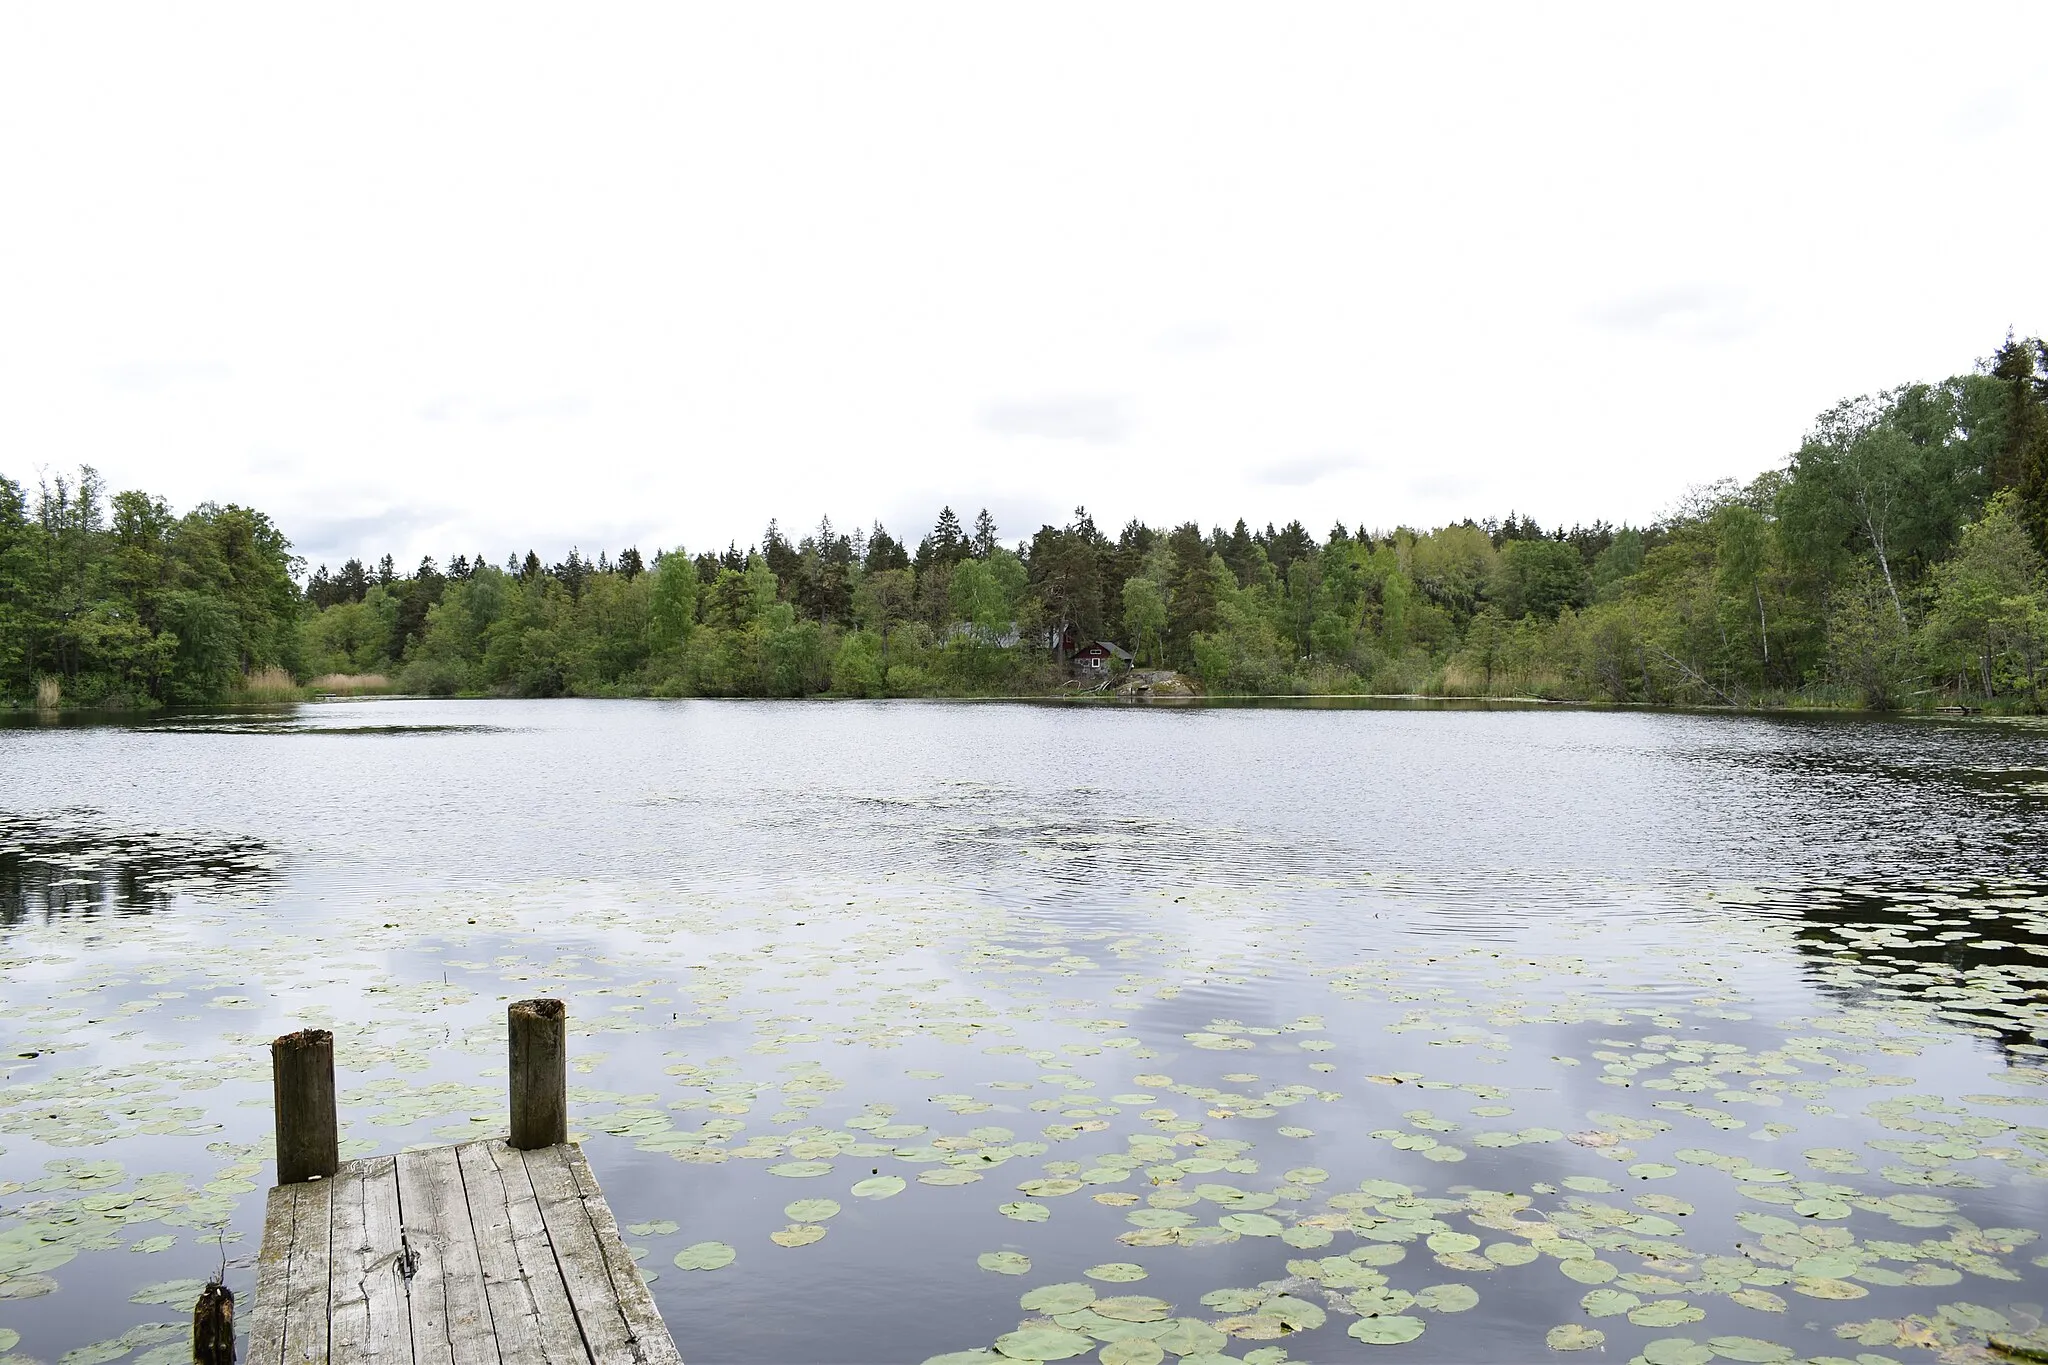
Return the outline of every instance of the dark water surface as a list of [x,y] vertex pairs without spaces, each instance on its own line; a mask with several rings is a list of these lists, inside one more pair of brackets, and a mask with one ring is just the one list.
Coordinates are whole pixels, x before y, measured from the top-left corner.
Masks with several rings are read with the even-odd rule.
[[2037,1329],[2048,1283],[2048,731],[2024,724],[1408,707],[1105,709],[1016,705],[369,701],[117,724],[0,727],[0,1363],[184,1360],[191,1299],[225,1254],[246,1314],[270,1164],[267,1040],[302,1025],[336,1030],[346,1155],[502,1132],[504,1002],[557,993],[572,1006],[572,1122],[690,1363],[1092,1359],[1112,1364],[1384,1360],[1902,1361],[1981,1358],[1986,1341]]

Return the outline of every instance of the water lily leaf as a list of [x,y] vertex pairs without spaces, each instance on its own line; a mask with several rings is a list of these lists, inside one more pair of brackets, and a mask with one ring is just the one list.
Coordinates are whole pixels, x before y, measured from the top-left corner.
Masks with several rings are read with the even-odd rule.
[[1098,1293],[1091,1285],[1075,1282],[1041,1286],[1025,1293],[1019,1300],[1020,1306],[1026,1310],[1055,1316],[1083,1309],[1095,1302]]
[[822,1239],[828,1230],[823,1226],[798,1224],[786,1227],[770,1234],[770,1240],[783,1247],[796,1247],[810,1244]]
[[842,1207],[837,1201],[827,1198],[795,1200],[784,1207],[783,1213],[794,1222],[806,1223],[823,1221],[832,1218],[842,1211]]
[[1291,1331],[1311,1331],[1323,1325],[1327,1316],[1324,1309],[1305,1300],[1288,1295],[1280,1295],[1270,1300],[1259,1310],[1261,1314],[1277,1317]]
[[1197,1318],[1174,1318],[1165,1331],[1153,1339],[1167,1352],[1177,1356],[1186,1357],[1221,1352],[1229,1340],[1227,1335]]
[[0,1354],[11,1352],[19,1343],[21,1339],[19,1332],[13,1329],[0,1327]]
[[1939,1309],[1940,1316],[1958,1324],[1983,1332],[2002,1331],[2010,1327],[2011,1323],[2004,1313],[1965,1301],[1941,1305]]
[[1245,1236],[1278,1236],[1283,1232],[1285,1225],[1268,1215],[1257,1213],[1234,1213],[1225,1215],[1218,1220],[1221,1226]]
[[1827,1300],[1850,1300],[1864,1298],[1870,1292],[1865,1287],[1840,1279],[1816,1277],[1800,1277],[1793,1280],[1791,1286],[1796,1292],[1809,1297]]
[[1601,1346],[1606,1339],[1603,1331],[1578,1324],[1566,1324],[1551,1328],[1544,1339],[1550,1350],[1562,1352],[1584,1350]]
[[1027,1273],[1031,1266],[1030,1257],[1020,1253],[1007,1251],[981,1253],[976,1260],[981,1269],[997,1273],[1013,1275]]
[[1083,1272],[1088,1278],[1113,1283],[1133,1282],[1147,1278],[1147,1272],[1141,1265],[1125,1262],[1112,1262],[1090,1267]]
[[1126,1322],[1142,1323],[1163,1320],[1170,1314],[1170,1304],[1165,1300],[1150,1296],[1133,1295],[1097,1299],[1091,1306],[1093,1311],[1103,1317]]
[[773,1175],[792,1178],[806,1178],[822,1176],[830,1173],[832,1169],[831,1163],[822,1161],[805,1160],[780,1162],[767,1167],[768,1173]]
[[1032,1179],[1021,1183],[1017,1187],[1021,1192],[1036,1197],[1053,1197],[1072,1193],[1083,1188],[1083,1181],[1069,1178]]
[[1629,1321],[1638,1326],[1654,1328],[1676,1326],[1700,1320],[1705,1316],[1704,1310],[1686,1300],[1666,1299],[1648,1302],[1630,1310],[1627,1315]]
[[1485,1258],[1501,1266],[1512,1266],[1525,1265],[1536,1259],[1539,1254],[1535,1248],[1525,1243],[1500,1242],[1487,1245],[1484,1252]]
[[1793,1360],[1796,1355],[1791,1349],[1766,1340],[1743,1336],[1717,1336],[1709,1338],[1707,1344],[1715,1356],[1723,1359],[1757,1365],[1772,1365]]
[[1068,1359],[1090,1351],[1094,1344],[1089,1337],[1057,1326],[1039,1326],[1024,1328],[998,1337],[994,1343],[996,1350],[1004,1356],[1021,1361],[1046,1362]]
[[1584,1284],[1602,1284],[1612,1281],[1618,1273],[1617,1267],[1608,1262],[1594,1258],[1580,1257],[1559,1261],[1559,1270],[1567,1277]]
[[891,1197],[905,1190],[907,1182],[901,1177],[891,1175],[871,1177],[858,1182],[850,1189],[855,1198],[871,1199],[882,1199]]
[[1157,1365],[1164,1359],[1165,1351],[1157,1342],[1143,1338],[1128,1338],[1107,1344],[1100,1351],[1099,1358],[1103,1365]]
[[1478,1304],[1480,1296],[1476,1290],[1467,1285],[1456,1283],[1446,1283],[1430,1286],[1415,1292],[1415,1304],[1431,1311],[1449,1313],[1467,1311]]
[[207,1282],[203,1279],[180,1279],[146,1285],[134,1291],[129,1297],[131,1303],[154,1305],[172,1305],[187,1309],[197,1301]]
[[714,1241],[695,1243],[677,1253],[673,1259],[674,1266],[686,1270],[714,1270],[732,1263],[736,1256],[736,1250],[728,1244]]
[[958,1186],[976,1182],[984,1178],[980,1172],[955,1168],[936,1168],[919,1172],[918,1183],[933,1186]]
[[1362,1318],[1351,1324],[1347,1331],[1348,1335],[1364,1343],[1374,1345],[1395,1345],[1413,1341],[1422,1335],[1425,1328],[1424,1320],[1410,1316],[1396,1315],[1392,1316]]
[[1786,1312],[1789,1306],[1786,1300],[1775,1294],[1760,1288],[1746,1288],[1729,1293],[1730,1300],[1738,1305],[1759,1311],[1774,1312]]
[[1646,1344],[1641,1354],[1647,1365],[1709,1365],[1713,1358],[1712,1348],[1688,1338],[1662,1338]]
[[1046,1206],[1028,1201],[1016,1201],[1000,1205],[998,1211],[1004,1216],[1020,1222],[1042,1222],[1048,1220],[1051,1212]]
[[1580,1299],[1582,1308],[1590,1315],[1597,1318],[1623,1315],[1639,1305],[1642,1301],[1637,1294],[1622,1290],[1601,1288],[1590,1291]]

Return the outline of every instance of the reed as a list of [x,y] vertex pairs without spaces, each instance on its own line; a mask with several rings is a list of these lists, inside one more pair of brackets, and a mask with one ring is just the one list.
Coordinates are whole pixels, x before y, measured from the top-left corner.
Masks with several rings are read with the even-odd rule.
[[376,673],[360,674],[348,674],[330,673],[312,679],[307,686],[312,691],[317,693],[341,695],[359,695],[388,692],[393,690],[390,679],[385,675]]
[[286,669],[273,665],[245,675],[238,690],[238,699],[251,702],[280,702],[301,700],[306,693]]

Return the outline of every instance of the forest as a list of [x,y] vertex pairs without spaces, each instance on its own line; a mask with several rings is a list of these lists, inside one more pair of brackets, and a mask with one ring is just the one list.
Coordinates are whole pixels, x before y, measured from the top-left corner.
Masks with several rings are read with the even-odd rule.
[[1139,669],[1178,671],[1211,695],[1420,694],[1710,706],[1982,707],[2038,711],[2048,648],[2048,344],[2012,337],[1969,373],[1843,401],[1821,412],[1791,455],[1757,478],[1695,488],[1655,524],[1544,526],[1515,514],[1423,529],[1303,526],[1097,525],[1085,510],[1009,544],[986,511],[967,524],[948,507],[914,546],[881,527],[786,532],[774,522],[747,550],[626,549],[546,564],[531,550],[498,563],[465,552],[400,571],[389,555],[306,572],[285,536],[261,511],[209,502],[180,515],[146,492],[107,493],[94,471],[28,483],[0,476],[0,699],[10,706],[148,708],[294,696],[335,688],[431,695],[857,697],[1048,695],[1075,689],[1069,651],[1100,640],[1117,644]]

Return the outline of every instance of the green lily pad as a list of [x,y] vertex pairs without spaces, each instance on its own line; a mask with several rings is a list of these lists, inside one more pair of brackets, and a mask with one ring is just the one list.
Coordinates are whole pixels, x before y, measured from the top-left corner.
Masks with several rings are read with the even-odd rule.
[[675,1267],[686,1270],[714,1270],[732,1263],[736,1256],[736,1250],[731,1246],[722,1242],[708,1241],[694,1244],[677,1253],[674,1258]]
[[1046,1206],[1028,1201],[1016,1201],[1000,1205],[998,1211],[1004,1216],[1020,1222],[1042,1222],[1048,1220],[1051,1212]]
[[981,1253],[977,1258],[977,1264],[981,1269],[997,1273],[1012,1275],[1027,1273],[1031,1266],[1030,1258],[1022,1253],[1007,1251]]
[[793,1178],[811,1178],[829,1174],[832,1169],[831,1163],[822,1161],[808,1160],[780,1162],[767,1167],[768,1173],[777,1176]]
[[1160,1365],[1165,1355],[1164,1349],[1155,1341],[1143,1338],[1128,1338],[1107,1343],[1100,1351],[1099,1358],[1103,1365]]
[[1597,1318],[1623,1315],[1636,1307],[1642,1302],[1638,1295],[1624,1290],[1602,1288],[1589,1291],[1580,1300],[1582,1308],[1590,1315]]
[[1712,1348],[1688,1338],[1662,1338],[1646,1344],[1641,1353],[1646,1365],[1709,1365],[1713,1358]]
[[807,1223],[821,1222],[836,1216],[843,1208],[837,1201],[827,1198],[794,1200],[783,1209],[784,1214],[794,1222]]
[[1716,1336],[1708,1339],[1707,1344],[1717,1358],[1755,1365],[1775,1365],[1793,1360],[1796,1354],[1791,1349],[1766,1340],[1744,1336]]
[[891,1175],[870,1177],[857,1182],[851,1190],[853,1197],[867,1199],[884,1199],[902,1192],[906,1187],[907,1182],[901,1177]]
[[1172,1320],[1165,1330],[1153,1339],[1168,1353],[1183,1357],[1198,1356],[1222,1351],[1229,1341],[1225,1333],[1198,1319],[1182,1317]]
[[1080,1310],[1094,1303],[1098,1294],[1093,1287],[1083,1283],[1069,1282],[1041,1286],[1025,1293],[1019,1300],[1020,1306],[1028,1311],[1055,1316]]
[[1362,1318],[1350,1325],[1346,1333],[1353,1338],[1370,1345],[1399,1345],[1419,1338],[1425,1329],[1423,1320],[1411,1316],[1394,1315],[1390,1316]]
[[1630,1310],[1627,1315],[1629,1321],[1637,1326],[1654,1328],[1676,1326],[1700,1320],[1705,1316],[1704,1310],[1686,1300],[1666,1299],[1648,1302]]
[[1606,1339],[1603,1331],[1578,1324],[1565,1324],[1551,1328],[1544,1339],[1550,1350],[1562,1352],[1585,1350],[1601,1346]]
[[1430,1286],[1415,1292],[1415,1304],[1431,1311],[1449,1313],[1467,1311],[1478,1304],[1480,1297],[1477,1291],[1468,1285],[1457,1283],[1444,1283]]
[[1147,1271],[1136,1263],[1116,1262],[1093,1266],[1082,1272],[1088,1278],[1111,1283],[1133,1282],[1147,1278]]
[[824,1226],[798,1224],[786,1227],[770,1234],[770,1240],[781,1246],[792,1248],[811,1244],[823,1238],[828,1231]]
[[1223,1215],[1218,1221],[1221,1226],[1245,1236],[1279,1236],[1286,1227],[1278,1220],[1268,1215],[1257,1213],[1235,1213]]
[[999,1337],[994,1342],[996,1350],[1004,1356],[1021,1361],[1046,1362],[1068,1359],[1090,1351],[1094,1344],[1089,1337],[1057,1326],[1026,1327]]

